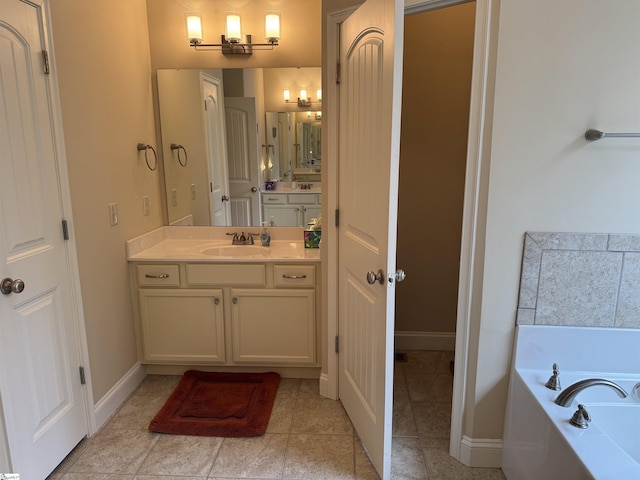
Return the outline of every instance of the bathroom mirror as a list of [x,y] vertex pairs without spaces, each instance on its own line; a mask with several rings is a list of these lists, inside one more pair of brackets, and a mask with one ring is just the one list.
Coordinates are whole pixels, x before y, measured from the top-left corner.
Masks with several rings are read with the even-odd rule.
[[[158,69],[158,99],[166,193],[168,225],[259,226],[262,221],[272,221],[277,226],[305,225],[306,215],[288,215],[287,198],[273,197],[282,191],[291,192],[291,182],[296,181],[299,187],[294,193],[316,194],[315,206],[319,211],[322,157],[321,146],[321,98],[306,97],[307,106],[299,106],[297,96],[300,89],[321,96],[321,68],[199,69]],[[276,182],[275,190],[266,190],[265,182]],[[290,90],[290,100],[285,101],[284,90]],[[291,205],[291,212],[303,211],[296,205]],[[267,201],[284,204],[266,205]]]
[[267,143],[266,147],[274,165],[272,169],[273,177],[284,182],[296,181],[320,183],[322,159],[321,150],[321,123],[322,111],[308,111],[306,112],[266,112],[267,138]]

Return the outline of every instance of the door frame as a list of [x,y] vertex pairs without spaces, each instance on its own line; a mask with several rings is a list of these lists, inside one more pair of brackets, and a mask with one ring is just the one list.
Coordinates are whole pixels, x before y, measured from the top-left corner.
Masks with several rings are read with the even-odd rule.
[[[85,370],[86,383],[83,388],[84,407],[88,437],[97,431],[93,397],[86,329],[81,291],[81,286],[75,239],[75,230],[72,212],[70,190],[66,152],[64,141],[62,115],[57,80],[56,61],[50,63],[51,74],[45,77],[48,86],[51,112],[51,121],[58,176],[57,180],[59,187],[62,216],[68,222],[69,238],[64,244],[67,261],[67,269],[70,282],[69,286],[72,312],[79,349],[79,358]],[[52,34],[50,27],[51,20],[50,5],[49,0],[28,0],[40,10],[41,15],[40,19],[43,30],[43,41],[50,58],[55,58]],[[1,471],[9,471],[9,464],[3,466],[3,461],[10,461],[10,455],[4,420],[4,412],[0,403],[0,463]]]
[[[497,43],[497,20],[498,6],[496,0],[476,0],[476,8],[471,89],[465,182],[456,330],[455,364],[449,454],[464,464],[472,466],[473,460],[473,440],[464,434],[463,421],[473,420],[473,406],[465,410],[466,401],[474,398],[473,389],[467,390],[467,376],[475,376],[475,367],[468,368],[471,346],[478,342],[479,326],[472,327],[472,320],[479,321],[477,302],[482,293],[482,252],[486,223],[486,195],[488,188],[487,172],[489,168],[492,112],[491,100],[495,84],[494,78]],[[327,248],[321,250],[323,287],[325,298],[322,317],[326,330],[326,359],[320,381],[320,394],[333,399],[338,399],[338,361],[334,346],[334,339],[338,333],[338,251],[337,230],[334,220],[339,203],[338,194],[338,161],[328,162],[322,180],[322,190],[326,199],[323,203]],[[328,13],[326,25],[326,61],[323,65],[323,89],[326,93],[323,103],[324,150],[329,158],[338,159],[339,105],[339,91],[335,83],[339,53],[339,27],[341,22],[357,9],[357,6]],[[467,2],[472,0],[414,0],[405,5],[405,15],[418,13]]]

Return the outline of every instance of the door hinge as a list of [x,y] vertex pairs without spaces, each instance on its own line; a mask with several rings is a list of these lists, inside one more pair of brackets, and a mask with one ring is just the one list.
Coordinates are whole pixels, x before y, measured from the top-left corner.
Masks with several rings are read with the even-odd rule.
[[335,352],[336,354],[339,353],[339,336],[335,336]]
[[205,111],[209,110],[207,108],[207,103],[205,99],[204,102],[204,109]]
[[213,186],[211,181],[210,183],[210,191],[212,194],[213,190]]
[[62,225],[63,239],[65,240],[69,240],[70,237],[69,236],[68,223],[66,219],[63,219],[62,221]]
[[337,62],[336,65],[336,84],[340,84],[341,82],[341,67],[340,62]]
[[44,74],[50,74],[50,65],[48,53],[45,49],[42,52],[43,64],[43,68]]
[[87,384],[86,383],[85,371],[83,366],[80,366],[79,369],[80,379],[80,383],[83,385]]
[[336,209],[335,212],[335,226],[338,227],[339,227],[339,220],[340,218],[339,209]]

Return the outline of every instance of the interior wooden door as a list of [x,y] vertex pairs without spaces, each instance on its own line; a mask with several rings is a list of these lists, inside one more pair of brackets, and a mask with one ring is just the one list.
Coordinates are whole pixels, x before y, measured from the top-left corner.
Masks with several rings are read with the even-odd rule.
[[0,0],[0,172],[0,277],[1,281],[0,308],[0,392],[13,471],[28,479],[44,479],[88,432],[80,373],[80,354],[76,312],[73,305],[71,289],[71,270],[62,229],[63,209],[59,176],[66,173],[60,170],[55,144],[54,103],[55,84],[48,77],[41,51],[46,50],[42,2],[25,2],[17,0]]
[[260,182],[258,159],[257,121],[255,99],[248,97],[226,97],[225,101],[230,194],[231,198],[232,226],[260,226],[260,202],[259,198]]
[[342,24],[340,33],[339,172],[339,290],[339,396],[378,473],[385,480],[390,478],[392,406],[396,235],[401,96],[403,3],[390,0],[367,0]]

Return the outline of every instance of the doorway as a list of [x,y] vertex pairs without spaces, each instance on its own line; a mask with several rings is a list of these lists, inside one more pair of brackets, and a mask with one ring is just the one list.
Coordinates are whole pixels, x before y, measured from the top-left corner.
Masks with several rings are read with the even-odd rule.
[[455,342],[456,312],[460,263],[460,253],[473,53],[475,1],[412,15],[405,16],[405,34],[398,221],[398,244],[397,261],[399,268],[411,268],[406,281],[398,286],[396,294],[396,344],[402,348],[428,350],[453,350]]
[[[396,362],[396,394],[394,398],[394,441],[406,449],[411,445],[410,433],[431,442],[434,434],[449,434],[454,370],[449,368],[455,346],[460,260],[474,44],[475,1],[425,11],[405,16],[402,119],[399,188],[397,265],[407,271],[407,280],[396,287],[395,352],[410,352],[408,363]],[[428,423],[424,418],[426,411],[447,418]],[[437,439],[447,447],[449,438]]]

